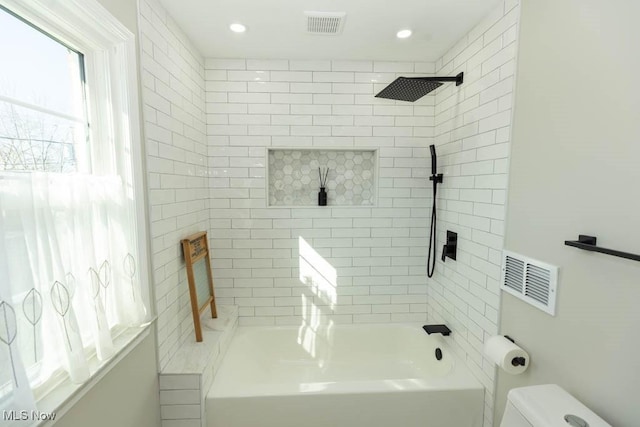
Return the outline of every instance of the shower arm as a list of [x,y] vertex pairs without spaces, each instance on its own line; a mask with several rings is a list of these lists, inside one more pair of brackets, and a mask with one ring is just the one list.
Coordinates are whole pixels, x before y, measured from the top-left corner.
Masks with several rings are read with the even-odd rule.
[[446,82],[456,82],[456,86],[460,86],[463,82],[464,73],[462,72],[457,75],[453,77],[406,77],[406,79],[413,80],[425,81]]

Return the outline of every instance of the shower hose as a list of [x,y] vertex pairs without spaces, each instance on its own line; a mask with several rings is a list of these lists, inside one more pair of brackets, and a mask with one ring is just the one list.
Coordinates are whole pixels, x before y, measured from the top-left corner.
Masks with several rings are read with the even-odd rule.
[[427,267],[427,274],[429,278],[433,276],[435,268],[436,258],[436,235],[437,237],[436,228],[436,204],[437,182],[437,178],[434,171],[434,176],[432,177],[433,183],[433,196],[432,211],[430,229],[430,233],[428,250]]

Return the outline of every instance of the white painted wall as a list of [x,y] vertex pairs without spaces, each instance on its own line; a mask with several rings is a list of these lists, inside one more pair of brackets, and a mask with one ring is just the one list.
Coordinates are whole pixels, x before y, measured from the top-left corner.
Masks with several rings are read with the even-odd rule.
[[156,346],[155,334],[152,330],[147,337],[108,373],[62,417],[56,423],[56,427],[77,427],[81,426],[110,427],[114,426],[125,427],[160,427],[159,391],[156,358],[155,354]]
[[[433,74],[434,63],[416,63],[361,61],[238,60],[206,59],[207,130],[210,156],[211,236],[214,272],[218,302],[240,305],[240,323],[265,325],[344,322],[426,321],[426,255],[429,196],[426,174],[433,131],[434,95],[427,96],[414,104],[375,98],[375,94],[398,76]],[[378,198],[376,207],[349,207],[267,208],[265,169],[267,147],[373,148],[379,150]],[[310,259],[317,277],[338,277],[325,289],[315,289],[301,277],[300,264]]]
[[640,263],[583,251],[563,245],[564,240],[574,240],[580,234],[596,235],[601,246],[640,254],[640,166],[640,101],[640,82],[636,73],[640,69],[639,28],[640,2],[620,0],[609,1],[536,0],[523,2],[506,235],[506,248],[560,266],[560,272],[556,318],[552,317],[508,295],[504,296],[500,331],[514,337],[531,355],[532,366],[525,374],[515,377],[499,373],[496,426],[504,408],[507,391],[512,387],[544,383],[558,383],[614,426],[637,426],[640,419],[637,391],[640,380],[640,339],[640,312],[637,305],[640,300]]
[[202,58],[165,10],[154,0],[139,0],[139,15],[144,118],[149,197],[151,248],[151,255],[158,321],[158,352],[161,368],[165,366],[173,352],[187,339],[194,340],[189,294],[180,240],[190,234],[209,229],[209,202],[204,103],[204,70]]
[[[500,304],[499,282],[504,223],[515,65],[517,26],[520,11],[517,1],[506,1],[501,4],[442,57],[436,64],[437,75],[454,75],[464,71],[464,85],[446,85],[438,89],[436,96],[434,139],[437,150],[440,171],[444,173],[444,183],[439,187],[437,218],[438,236],[436,273],[428,283],[428,313],[430,322],[447,324],[453,331],[451,339],[454,348],[485,387],[485,426],[492,426],[495,379],[495,368],[482,355],[483,341],[497,333]],[[456,262],[449,259],[443,264],[439,259],[446,237],[447,229],[458,233],[458,253]]]

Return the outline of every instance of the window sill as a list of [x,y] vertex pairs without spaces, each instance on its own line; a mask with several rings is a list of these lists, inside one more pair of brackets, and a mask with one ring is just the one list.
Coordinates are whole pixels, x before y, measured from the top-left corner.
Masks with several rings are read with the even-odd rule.
[[148,336],[154,320],[139,327],[127,328],[114,338],[115,354],[106,361],[100,361],[95,355],[88,360],[91,374],[90,379],[81,384],[72,383],[68,377],[64,380],[49,390],[37,400],[38,413],[45,414],[55,414],[54,420],[33,420],[31,426],[52,426],[60,419],[107,374],[113,369]]

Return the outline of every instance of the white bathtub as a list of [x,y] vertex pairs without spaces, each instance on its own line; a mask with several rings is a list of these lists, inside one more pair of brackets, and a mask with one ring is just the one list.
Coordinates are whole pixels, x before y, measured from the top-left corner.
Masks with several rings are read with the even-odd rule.
[[[239,327],[206,398],[207,427],[481,427],[483,419],[483,388],[446,348],[447,337],[428,336],[420,326],[395,324],[387,325],[336,325],[314,331],[307,327]],[[435,356],[437,347],[444,353],[439,362]]]

